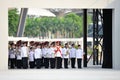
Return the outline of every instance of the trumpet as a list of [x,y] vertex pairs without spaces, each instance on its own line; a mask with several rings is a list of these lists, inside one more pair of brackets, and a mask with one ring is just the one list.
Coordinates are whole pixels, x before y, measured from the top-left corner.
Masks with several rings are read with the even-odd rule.
[[67,50],[65,55],[66,57],[69,53],[69,51]]
[[12,53],[15,54],[16,54],[16,49],[12,49]]
[[19,49],[16,49],[16,53],[17,55],[21,55],[21,53]]

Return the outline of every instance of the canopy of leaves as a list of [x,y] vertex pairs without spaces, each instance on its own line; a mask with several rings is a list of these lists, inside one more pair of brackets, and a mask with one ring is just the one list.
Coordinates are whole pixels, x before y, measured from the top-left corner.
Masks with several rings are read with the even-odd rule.
[[9,36],[16,36],[17,32],[18,24],[19,19],[19,15],[17,13],[17,9],[12,9],[8,11],[8,20],[9,24],[8,22],[9,26],[8,30],[9,28]]
[[[33,37],[48,38],[77,38],[82,37],[83,33],[83,16],[78,16],[77,14],[73,13],[69,13],[61,17],[33,17],[27,16],[26,21],[24,33],[25,38],[26,37]],[[19,16],[17,13],[17,9],[12,9],[14,10],[9,10],[9,36],[16,36],[17,29]],[[91,16],[88,16],[88,21],[90,24],[91,20]]]
[[60,38],[64,38],[71,37],[69,38],[76,37],[81,37],[83,32],[82,31],[83,22],[82,21],[82,17],[79,16],[73,13],[69,13],[71,14],[68,14],[63,17],[49,17],[33,18],[27,17],[25,32],[25,36],[33,37],[37,36],[46,37],[49,35],[52,35],[49,37]]

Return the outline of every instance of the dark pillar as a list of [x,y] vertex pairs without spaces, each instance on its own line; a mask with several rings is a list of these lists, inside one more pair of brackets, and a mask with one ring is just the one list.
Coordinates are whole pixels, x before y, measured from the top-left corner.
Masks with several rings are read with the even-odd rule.
[[99,21],[98,17],[99,17],[98,13],[98,9],[96,9],[96,44],[97,48],[95,49],[96,51],[95,55],[96,53],[96,63],[98,66],[98,44],[99,44],[98,40],[99,36],[98,38],[99,34],[98,31],[99,33],[98,27]]
[[25,21],[27,14],[28,8],[22,8],[21,10],[19,22],[17,34],[17,37],[22,37],[24,32],[25,25]]
[[95,19],[96,21],[95,16],[96,16],[95,9],[93,9],[93,65],[95,65],[95,51],[94,46],[95,48],[94,44],[95,46]]
[[93,9],[93,65],[97,65],[96,64],[98,65],[98,51],[99,39],[98,41],[99,37],[99,29],[98,31],[99,27],[98,29],[99,25],[99,18],[98,9]]
[[112,68],[112,9],[104,9],[103,12],[103,25],[104,23],[103,30],[103,44],[104,48],[103,55],[103,63],[102,67],[105,68]]
[[84,58],[84,67],[87,67],[87,9],[84,9],[83,12],[83,23],[84,35],[84,39],[83,37],[84,45],[83,43],[84,47],[85,48],[83,48],[85,53]]

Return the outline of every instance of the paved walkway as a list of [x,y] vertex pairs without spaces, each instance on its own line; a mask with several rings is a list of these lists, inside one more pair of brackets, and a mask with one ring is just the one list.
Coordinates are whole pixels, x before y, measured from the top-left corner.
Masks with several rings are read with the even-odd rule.
[[27,70],[21,69],[23,70],[19,69],[15,69],[11,70],[11,69],[4,71],[0,71],[0,80],[120,80],[120,70],[106,69],[101,68],[101,65],[92,65],[91,62],[89,63],[87,68],[77,69],[78,68],[74,69],[70,69],[72,68],[66,69],[25,69]]
[[27,70],[21,69],[23,70],[19,69],[15,69],[11,70],[11,69],[4,71],[0,71],[0,79],[3,80],[120,80],[120,70],[106,69],[101,68],[101,65],[91,65],[89,64],[87,68],[77,69],[78,68],[74,69],[70,69],[72,68],[66,69],[25,69]]
[[106,69],[102,69],[98,68],[100,69],[88,68],[84,68],[82,69],[52,69],[54,70],[48,69],[36,69],[32,70],[34,69],[20,70],[14,70],[0,71],[0,79],[3,80],[120,80],[120,70],[118,71],[119,70]]

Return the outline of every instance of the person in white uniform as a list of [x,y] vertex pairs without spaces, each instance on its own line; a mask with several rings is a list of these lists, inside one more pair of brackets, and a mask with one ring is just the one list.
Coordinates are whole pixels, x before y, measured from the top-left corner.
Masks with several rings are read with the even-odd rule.
[[56,64],[55,65],[57,69],[60,69],[62,66],[62,49],[60,45],[60,42],[58,41],[57,40],[55,48],[55,52]]
[[23,46],[21,47],[21,51],[22,61],[22,65],[23,69],[27,69],[28,67],[28,56],[29,50],[27,46],[27,42],[23,42]]
[[44,54],[45,52],[44,47],[44,43],[42,43],[41,47],[42,55],[41,66],[44,67]]
[[82,62],[81,64],[82,60],[84,54],[82,48],[81,50],[81,45],[78,45],[78,49],[76,51],[76,55],[78,68],[81,68]]
[[44,53],[43,52],[44,58],[44,64],[45,68],[49,68],[49,54],[50,56],[49,51],[49,42],[45,42]]
[[75,68],[76,56],[76,50],[74,44],[70,45],[73,47],[70,49],[70,56],[71,64],[71,68]]
[[50,54],[50,67],[51,69],[55,68],[55,42],[52,42],[50,46],[49,52]]
[[11,62],[10,67],[12,69],[14,69],[15,68],[16,58],[15,54],[16,56],[16,47],[14,43],[13,42],[11,46],[13,47],[9,50],[10,64]]
[[52,54],[51,51],[52,53],[51,45],[50,45],[47,50],[48,52],[46,57],[48,60],[47,65],[48,63],[47,68],[49,68],[50,67],[51,69],[51,63],[50,63],[52,55],[50,54]]
[[64,49],[63,47],[62,53],[64,60],[64,68],[66,68],[67,70],[68,66],[68,62],[70,51],[68,43],[66,43]]
[[30,48],[29,57],[29,62],[30,68],[34,68],[35,64],[34,57],[34,52],[35,54],[34,49],[33,47]]
[[22,65],[22,61],[21,52],[21,45],[18,45],[16,51],[16,58],[17,62],[16,60],[16,65],[18,69],[21,69]]
[[41,68],[41,65],[42,61],[41,63],[42,56],[41,47],[39,43],[36,45],[35,53],[34,54],[36,66],[37,69]]

